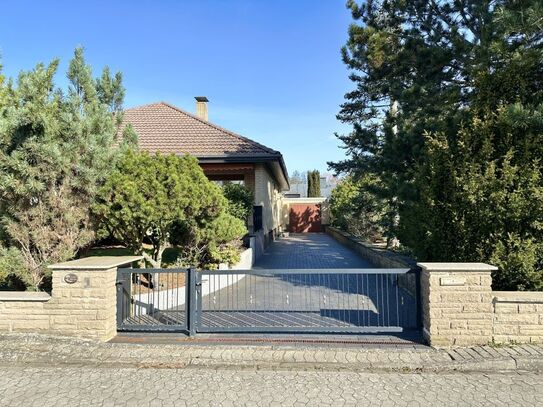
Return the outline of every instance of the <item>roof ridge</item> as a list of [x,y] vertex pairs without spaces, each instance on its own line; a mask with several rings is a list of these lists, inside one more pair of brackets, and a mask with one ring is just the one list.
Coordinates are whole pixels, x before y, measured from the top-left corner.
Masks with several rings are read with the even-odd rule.
[[141,105],[136,106],[129,108],[123,109],[123,112],[130,110],[134,110],[155,105],[166,104],[166,103],[165,103],[161,101],[157,102],[154,102]]
[[176,106],[166,102],[161,101],[159,102],[150,104],[138,107],[148,106],[155,104],[162,104],[170,108],[197,120],[202,123],[210,126],[218,130],[240,139],[244,141],[252,143],[258,146],[264,150],[270,153],[275,154],[280,154],[280,152],[276,150],[270,148],[249,138],[240,135],[211,122],[204,120],[197,116]]

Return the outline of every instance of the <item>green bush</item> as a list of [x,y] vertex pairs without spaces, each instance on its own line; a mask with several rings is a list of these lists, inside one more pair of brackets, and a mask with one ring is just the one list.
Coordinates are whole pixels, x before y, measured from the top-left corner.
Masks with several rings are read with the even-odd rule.
[[330,199],[330,209],[332,217],[332,224],[337,227],[353,235],[369,241],[375,241],[383,238],[383,224],[386,218],[386,212],[387,206],[384,200],[376,198],[371,192],[371,187],[375,185],[377,181],[369,175],[356,180],[349,176],[340,181],[332,191]]
[[[161,268],[163,252],[171,245],[178,246],[181,254],[179,262],[200,267],[215,261],[220,262],[223,256],[232,257],[229,248],[238,247],[241,237],[247,232],[243,222],[228,213],[229,204],[220,187],[207,179],[195,157],[154,154],[127,150],[119,161],[116,168],[100,191],[99,199],[94,207],[95,214],[99,218],[103,228],[135,253],[143,255],[146,261],[156,268]],[[154,247],[151,255],[142,247],[145,240],[150,241]]]
[[2,229],[0,238],[21,251],[27,272],[23,278],[29,289],[42,290],[50,277],[47,265],[68,260],[74,257],[78,251],[92,242],[95,236],[90,210],[98,188],[107,176],[116,155],[115,140],[118,117],[124,93],[120,72],[113,77],[106,67],[100,78],[94,79],[90,65],[86,64],[82,48],[77,48],[67,70],[67,89],[56,87],[54,79],[57,75],[59,61],[55,60],[48,65],[38,64],[32,71],[20,72],[17,78],[4,84],[0,74],[0,222]]
[[[28,273],[21,253],[17,248],[13,247],[6,248],[0,245],[0,289],[22,288],[27,285],[32,288],[32,281],[31,277]],[[17,287],[20,283],[22,283],[23,287]]]
[[223,192],[228,201],[228,212],[235,217],[245,222],[248,218],[252,211],[254,200],[252,192],[246,187],[242,185],[230,183],[226,183],[223,187]]

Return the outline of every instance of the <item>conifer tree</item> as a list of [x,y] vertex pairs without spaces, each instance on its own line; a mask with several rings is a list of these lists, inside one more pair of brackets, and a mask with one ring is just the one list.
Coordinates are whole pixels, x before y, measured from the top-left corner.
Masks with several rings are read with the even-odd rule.
[[308,185],[308,191],[307,193],[308,197],[320,197],[321,193],[320,188],[320,174],[318,170],[314,170],[312,171],[308,171],[307,175]]
[[94,235],[90,207],[94,200],[97,190],[107,175],[115,155],[114,140],[117,129],[113,111],[120,109],[123,92],[120,75],[116,75],[114,81],[108,81],[109,72],[105,71],[99,83],[93,78],[91,67],[86,63],[82,48],[77,48],[66,72],[69,82],[68,93],[54,86],[54,79],[58,66],[58,59],[46,65],[40,63],[33,70],[20,73],[15,84],[0,86],[0,212],[4,243],[19,249],[22,255],[31,289],[40,289],[49,263],[71,259],[79,249],[92,241]]
[[349,28],[349,39],[343,50],[343,59],[349,68],[354,90],[349,92],[338,116],[340,120],[353,126],[351,134],[338,136],[349,154],[346,160],[329,164],[333,169],[359,177],[370,174],[380,179],[380,184],[365,191],[387,201],[392,214],[389,233],[395,235],[421,260],[446,261],[488,261],[501,267],[494,277],[495,287],[507,289],[535,289],[543,285],[543,232],[541,212],[543,191],[541,159],[543,155],[543,127],[541,123],[543,100],[543,25],[543,9],[540,1],[470,1],[417,2],[368,0],[359,6],[355,1],[347,2],[355,21]]

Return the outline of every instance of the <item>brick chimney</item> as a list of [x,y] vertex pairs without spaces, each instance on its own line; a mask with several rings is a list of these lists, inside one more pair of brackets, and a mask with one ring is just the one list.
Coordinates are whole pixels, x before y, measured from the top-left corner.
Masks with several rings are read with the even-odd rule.
[[196,102],[196,115],[200,118],[206,121],[208,121],[208,111],[207,102],[209,102],[209,100],[204,96],[197,96],[196,98],[195,96]]

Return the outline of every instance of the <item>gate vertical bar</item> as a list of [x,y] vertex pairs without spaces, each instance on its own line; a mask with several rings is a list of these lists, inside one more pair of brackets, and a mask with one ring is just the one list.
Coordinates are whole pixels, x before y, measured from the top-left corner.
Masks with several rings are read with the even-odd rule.
[[[193,322],[194,320],[193,328],[194,326],[194,332],[197,333],[198,329],[201,324],[201,320],[203,316],[203,304],[202,281],[202,273],[194,269],[195,283],[196,309],[195,307],[194,316]],[[209,278],[208,279],[208,288],[210,283]]]
[[197,272],[194,267],[190,267],[187,271],[188,287],[188,297],[186,303],[187,329],[189,336],[194,336],[196,333],[197,293]]

